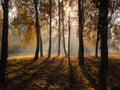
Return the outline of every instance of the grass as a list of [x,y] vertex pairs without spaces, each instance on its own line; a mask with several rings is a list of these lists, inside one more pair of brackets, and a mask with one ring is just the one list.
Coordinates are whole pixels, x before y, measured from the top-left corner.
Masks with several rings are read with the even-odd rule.
[[[61,56],[54,55],[49,59],[47,59],[47,57],[40,58],[38,61],[34,61],[33,58],[33,56],[26,56],[10,57],[8,60],[6,76],[7,77],[6,90],[97,90],[98,88],[98,81],[97,76],[98,78],[99,62],[99,58],[96,58],[92,56],[86,56],[85,59],[85,67],[82,67],[78,66],[78,61],[76,57],[71,56],[71,59],[69,63],[68,59],[61,55]],[[109,61],[108,75],[107,80],[108,90],[117,90],[116,88],[120,87],[120,71],[119,73],[120,67],[120,57],[110,56]]]

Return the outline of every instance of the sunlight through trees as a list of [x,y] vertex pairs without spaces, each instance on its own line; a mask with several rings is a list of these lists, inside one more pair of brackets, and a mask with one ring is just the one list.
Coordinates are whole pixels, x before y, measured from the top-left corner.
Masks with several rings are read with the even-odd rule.
[[[120,88],[120,84],[117,79],[116,74],[119,75],[118,71],[119,67],[120,58],[118,58],[120,53],[120,30],[119,32],[120,26],[120,0],[0,0],[0,89],[4,90],[7,86],[7,90],[19,89],[18,85],[22,89],[26,89],[33,90],[32,88],[38,87],[36,90],[47,90],[51,89],[60,90],[68,89],[73,90],[90,90],[94,89],[105,90],[117,90],[117,88]],[[41,81],[40,77],[36,82],[35,76],[37,79],[38,74],[42,77],[46,79]],[[23,88],[20,84],[21,82],[25,85],[29,87]],[[30,88],[28,84],[33,84],[33,80],[35,80],[34,85]],[[117,70],[114,75],[111,71],[113,71],[113,68]],[[20,79],[21,76],[21,81],[18,80],[19,83],[16,84],[17,79],[16,78]],[[10,89],[10,85],[16,86]],[[112,55],[117,57],[115,58],[111,57]],[[32,56],[29,59],[28,56]],[[42,81],[44,83],[42,87],[42,85]],[[65,81],[62,79],[65,78]],[[108,62],[110,59],[110,63]],[[41,76],[42,74],[45,76]],[[26,71],[22,70],[25,69]],[[58,80],[55,79],[58,78]]]

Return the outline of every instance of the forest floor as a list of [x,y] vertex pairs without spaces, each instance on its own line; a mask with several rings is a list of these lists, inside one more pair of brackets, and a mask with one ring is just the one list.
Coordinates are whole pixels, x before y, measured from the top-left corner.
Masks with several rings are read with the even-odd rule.
[[[38,61],[34,61],[33,58],[33,56],[26,56],[20,57],[22,56],[15,57],[11,57],[8,59],[7,68],[7,78],[6,89],[4,90],[98,90],[98,79],[99,63],[99,59],[101,58],[96,58],[92,56],[87,55],[86,57],[85,55],[85,65],[84,67],[80,67],[78,64],[78,60],[77,57],[71,56],[70,61],[62,55],[58,57],[57,55],[51,55],[53,56],[49,59],[46,58],[48,57],[39,58],[39,60]],[[108,90],[120,90],[120,57],[118,56],[110,56],[109,59],[108,73],[107,82]]]

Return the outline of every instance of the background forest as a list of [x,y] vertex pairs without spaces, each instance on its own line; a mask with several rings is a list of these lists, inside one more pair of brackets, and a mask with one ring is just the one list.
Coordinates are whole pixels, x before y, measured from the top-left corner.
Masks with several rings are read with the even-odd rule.
[[[19,53],[19,54],[23,52],[32,53],[32,55],[35,51],[36,38],[35,23],[35,11],[33,2],[25,0],[19,1],[15,1],[13,0],[9,2],[9,54],[14,54]],[[58,5],[58,1],[56,0],[53,1],[52,2],[52,48],[52,52],[55,53],[57,52],[58,46],[58,29],[60,28],[61,41],[62,43],[63,41],[62,37],[63,31],[63,24],[62,26],[63,18],[64,15],[64,22],[65,28],[64,26],[65,34],[65,38],[66,42],[65,43],[67,48],[68,39],[67,41],[68,35],[68,10],[69,7],[71,11],[71,16],[70,14],[71,20],[71,52],[72,54],[76,54],[78,51],[78,25],[78,11],[77,0],[71,1],[72,4],[70,8],[69,5],[68,0],[64,1],[64,10],[62,13],[62,3],[60,0],[60,6],[59,8]],[[88,53],[94,53],[96,42],[97,31],[98,13],[98,9],[93,1],[91,0],[85,2],[84,11],[84,38],[85,52]],[[112,1],[110,2],[109,15],[109,21],[108,40],[109,52],[112,53],[119,53],[119,32],[120,25],[119,14],[119,1]],[[49,2],[44,0],[42,2],[41,0],[38,6],[39,10],[38,9],[39,16],[40,28],[42,39],[44,53],[48,51],[49,35]],[[0,27],[1,27],[0,31],[2,34],[2,8],[1,6],[0,15],[1,16],[0,19],[1,20]],[[61,47],[62,52],[63,54],[63,46],[61,42]],[[60,7],[60,17],[59,16],[59,9]],[[59,28],[59,23],[60,23],[60,27]],[[59,21],[59,17],[60,19],[60,22]],[[1,35],[0,38],[2,38]],[[63,17],[62,15],[63,12]],[[74,42],[73,40],[74,38]],[[90,42],[90,46],[89,44]]]

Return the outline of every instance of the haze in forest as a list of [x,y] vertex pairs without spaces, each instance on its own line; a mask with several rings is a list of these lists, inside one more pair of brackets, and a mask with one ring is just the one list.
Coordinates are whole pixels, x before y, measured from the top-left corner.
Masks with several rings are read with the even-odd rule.
[[0,90],[14,90],[18,89],[31,90],[90,90],[120,90],[120,85],[119,81],[120,75],[120,39],[120,0],[0,0],[0,62]]
[[[15,28],[10,28],[9,33],[9,55],[15,55],[13,54],[22,55],[20,54],[24,55],[25,53],[30,54],[34,54],[35,50],[35,44],[36,38],[31,35],[30,34],[34,33],[35,36],[35,30],[31,30],[31,32],[33,32],[28,35],[26,33],[27,29],[26,25],[22,25],[24,26],[19,26],[19,28]],[[76,55],[78,52],[78,44],[77,27],[78,27],[76,23],[77,23],[77,17],[78,17],[77,12],[77,5],[74,4],[75,9],[72,9],[71,12],[71,18],[73,18],[72,20],[71,23],[71,42],[70,46],[71,50],[71,55]],[[88,31],[89,32],[84,39],[84,48],[85,53],[92,54],[94,54],[95,50],[95,42],[96,38],[93,38],[96,33],[94,30],[95,29],[93,25],[91,24],[90,24],[91,26],[90,27],[93,27],[93,31],[88,25],[88,27],[85,27],[85,35]],[[115,27],[114,27],[110,29],[109,30],[112,38],[108,39],[109,53],[120,53],[120,44],[118,38],[117,40],[115,39],[119,37],[116,37],[115,34],[116,32],[114,31]],[[57,21],[58,19],[58,12],[56,12],[52,24],[54,28],[53,27],[52,36],[52,53],[57,53],[58,45],[58,35],[57,31],[58,27],[58,23]],[[43,42],[43,47],[44,53],[48,52],[48,32],[48,26],[46,25],[45,27],[41,29]],[[12,6],[9,10],[9,23],[10,23],[14,22],[14,18],[17,18],[18,11],[14,3],[16,2],[14,1],[12,2]],[[112,18],[111,23],[118,26],[117,30],[118,28],[119,30],[120,22],[120,9],[117,9],[114,13]],[[66,44],[66,49],[68,49],[68,26],[66,23],[65,27],[66,29],[65,36],[66,36],[65,38]],[[61,40],[61,53],[63,53],[63,48],[62,37]],[[97,10],[95,13],[94,11],[91,15],[92,16],[96,15]],[[85,24],[89,23],[89,16],[87,20],[86,18],[86,22]],[[2,13],[1,6],[0,4],[0,13]],[[0,32],[2,32],[2,28],[0,28]],[[66,18],[65,16],[66,20],[68,20],[67,16]],[[99,47],[99,53],[100,51],[100,45]],[[66,14],[68,13],[66,10]],[[75,17],[76,17],[75,20],[74,17]],[[19,31],[18,29],[19,29],[21,30]],[[32,29],[34,28],[29,28]],[[88,13],[90,14],[90,12]],[[57,24],[55,23],[57,22]],[[1,47],[1,43],[0,44]],[[67,5],[66,6],[67,8]],[[62,30],[62,27],[61,28]],[[91,32],[90,30],[91,29]],[[61,33],[62,35],[62,32]],[[25,40],[26,39],[28,40]],[[1,42],[1,39],[0,41]]]

